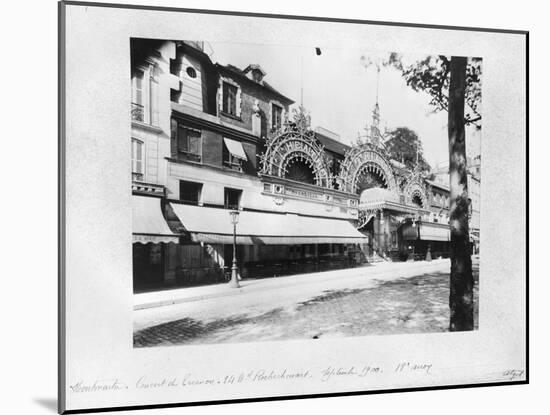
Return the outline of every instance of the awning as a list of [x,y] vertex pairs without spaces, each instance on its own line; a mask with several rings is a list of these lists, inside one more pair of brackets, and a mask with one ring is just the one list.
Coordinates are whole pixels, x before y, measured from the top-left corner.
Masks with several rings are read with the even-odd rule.
[[424,222],[420,224],[419,232],[419,236],[421,240],[434,241],[450,241],[450,229],[449,225],[432,223],[426,223]]
[[169,228],[163,216],[161,209],[161,199],[156,197],[132,196],[133,224],[133,243],[166,243],[173,242],[177,243],[179,239]]
[[407,205],[400,203],[390,201],[378,200],[370,200],[370,201],[359,202],[359,209],[370,210],[382,210],[382,209],[394,211],[399,212],[415,214],[426,214],[430,212],[429,210],[416,206]]
[[[236,234],[237,244],[248,245],[286,245],[335,243],[348,244],[363,243],[367,241],[366,237],[362,234],[347,220],[302,216],[295,214],[283,214],[262,212],[240,211]],[[178,204],[170,204],[185,230],[194,242],[233,244],[233,226],[230,220],[229,210]]]
[[414,240],[437,241],[450,241],[450,229],[449,225],[425,222],[417,222],[415,227],[410,223],[403,225],[401,232],[403,240]]
[[247,160],[247,157],[242,145],[240,142],[227,138],[224,137],[224,142],[228,150],[233,156],[242,160]]

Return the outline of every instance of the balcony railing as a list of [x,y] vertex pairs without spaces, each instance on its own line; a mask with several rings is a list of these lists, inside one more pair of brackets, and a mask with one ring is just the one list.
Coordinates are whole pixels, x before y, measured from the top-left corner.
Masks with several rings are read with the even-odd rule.
[[178,149],[177,155],[177,159],[179,160],[192,161],[197,163],[201,163],[202,159],[202,157],[200,153],[187,151],[180,149]]
[[140,104],[135,103],[131,103],[131,119],[134,121],[144,122],[144,106]]
[[242,172],[242,166],[240,161],[234,161],[224,160],[223,163],[224,167],[240,172]]
[[143,181],[132,180],[132,192],[135,193],[146,194],[150,195],[152,194],[160,196],[165,196],[165,187],[162,185],[151,183],[141,182]]

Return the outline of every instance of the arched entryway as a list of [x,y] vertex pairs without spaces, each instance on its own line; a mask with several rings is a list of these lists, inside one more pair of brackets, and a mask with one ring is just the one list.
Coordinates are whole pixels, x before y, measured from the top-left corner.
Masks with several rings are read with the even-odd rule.
[[308,130],[289,129],[268,140],[266,144],[266,151],[260,156],[261,164],[261,173],[267,175],[294,180],[327,188],[332,188],[333,186],[330,170],[330,165],[322,147],[316,140],[312,132]]
[[377,187],[386,188],[393,192],[397,192],[398,186],[391,166],[386,157],[373,147],[368,145],[364,145],[353,147],[348,151],[344,160],[341,165],[340,172],[337,180],[339,189],[351,193],[360,194],[364,189],[368,188]]

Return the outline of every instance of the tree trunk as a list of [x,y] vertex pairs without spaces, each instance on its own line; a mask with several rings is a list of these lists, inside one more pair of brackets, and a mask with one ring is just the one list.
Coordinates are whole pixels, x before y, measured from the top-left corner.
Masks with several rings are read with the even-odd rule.
[[450,65],[450,77],[448,115],[449,158],[450,188],[451,203],[450,208],[451,246],[450,305],[450,331],[460,331],[473,330],[474,321],[473,312],[473,282],[468,220],[469,208],[469,202],[467,184],[467,165],[465,141],[464,107],[465,103],[465,86],[467,59],[463,57],[452,57]]

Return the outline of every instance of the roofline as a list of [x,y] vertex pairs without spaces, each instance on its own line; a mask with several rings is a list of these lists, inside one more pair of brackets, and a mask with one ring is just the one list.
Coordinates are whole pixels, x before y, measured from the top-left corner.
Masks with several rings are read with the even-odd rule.
[[449,191],[450,191],[450,187],[444,184],[434,181],[426,179],[426,182],[432,186],[435,187],[437,187],[444,190]]
[[267,88],[263,85],[248,78],[246,74],[242,73],[242,70],[236,67],[241,73],[239,73],[232,69],[227,65],[223,65],[219,63],[213,64],[219,69],[227,71],[240,77],[244,79],[251,84],[258,86],[282,98],[288,102],[287,106],[288,105],[292,105],[296,102],[284,95],[273,87],[271,89]]
[[[314,131],[315,136],[320,135],[325,139],[329,140],[332,142],[345,147],[346,149],[347,150],[352,148],[353,147],[349,145],[338,140],[336,140],[323,134],[316,131]],[[345,156],[345,152],[343,153],[336,152],[329,149],[326,150],[329,151],[336,153],[341,154]]]

